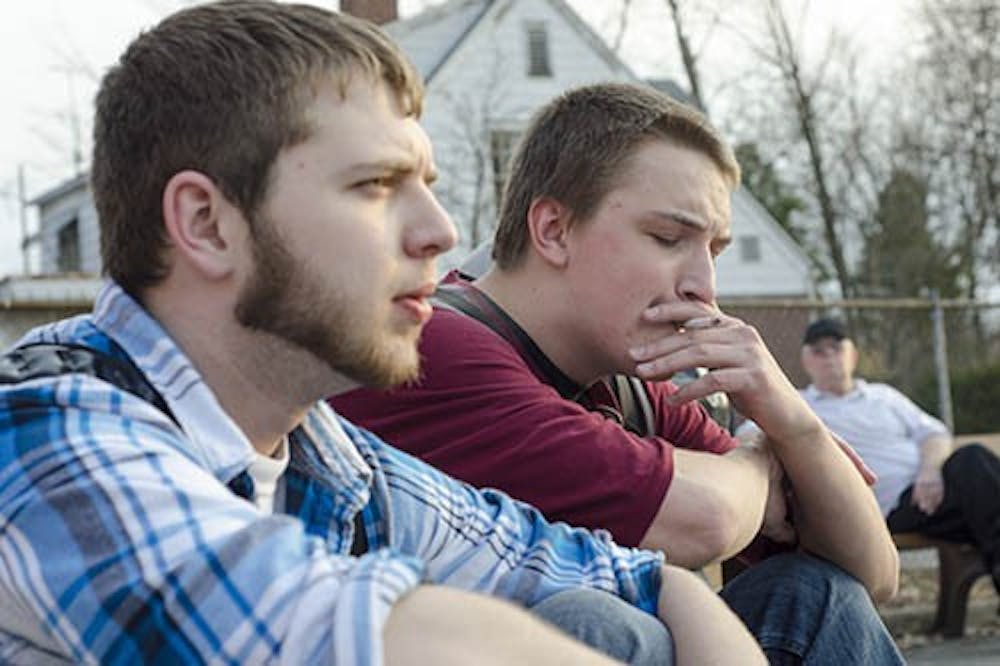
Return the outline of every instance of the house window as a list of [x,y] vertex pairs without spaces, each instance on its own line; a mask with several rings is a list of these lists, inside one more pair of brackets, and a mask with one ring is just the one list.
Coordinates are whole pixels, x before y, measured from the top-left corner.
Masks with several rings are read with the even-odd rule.
[[73,218],[59,229],[57,236],[57,268],[59,272],[77,272],[81,270],[81,263],[78,219]]
[[510,130],[493,130],[490,136],[490,146],[494,184],[494,192],[496,205],[498,210],[509,171],[509,164],[520,133]]
[[528,76],[535,77],[552,77],[549,53],[549,48],[545,24],[536,23],[527,25],[528,63]]
[[742,236],[738,238],[739,252],[740,257],[743,263],[759,263],[762,258],[761,253],[760,240],[758,236]]

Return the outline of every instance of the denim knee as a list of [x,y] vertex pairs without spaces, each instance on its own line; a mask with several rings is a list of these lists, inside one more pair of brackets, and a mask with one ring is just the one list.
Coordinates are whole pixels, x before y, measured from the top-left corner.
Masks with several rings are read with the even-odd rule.
[[636,608],[610,593],[590,589],[580,588],[557,593],[530,609],[532,613],[597,650],[620,661],[634,665],[673,664],[673,641],[669,632],[659,619]]
[[796,656],[801,663],[814,664],[836,663],[841,664],[902,664],[902,659],[863,585],[839,567],[819,558],[797,553],[775,556],[753,566],[725,586],[722,597],[740,617],[755,636],[763,649],[770,654],[775,651]]

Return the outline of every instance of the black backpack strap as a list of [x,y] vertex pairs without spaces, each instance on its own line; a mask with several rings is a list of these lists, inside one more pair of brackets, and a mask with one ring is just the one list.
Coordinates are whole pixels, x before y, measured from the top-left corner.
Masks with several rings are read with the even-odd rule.
[[93,376],[118,387],[153,405],[177,424],[176,419],[160,393],[154,388],[142,372],[126,357],[119,358],[81,345],[70,344],[38,343],[23,346],[12,350],[0,357],[0,384],[13,384],[40,378],[53,377],[66,374],[83,374]]
[[624,375],[614,375],[606,380],[607,388],[611,398],[619,404],[614,409],[605,405],[591,405],[586,396],[588,389],[582,388],[558,368],[544,353],[520,326],[485,294],[459,282],[439,285],[432,299],[434,304],[466,315],[480,322],[502,337],[515,349],[534,372],[557,390],[563,398],[573,401],[616,420],[627,429],[643,437],[655,434],[655,424],[651,402],[644,381]]
[[[83,374],[96,377],[132,394],[154,406],[170,418],[175,424],[179,424],[163,397],[133,362],[126,357],[119,358],[81,345],[70,344],[38,343],[23,346],[12,350],[0,357],[0,384],[15,384],[35,379],[54,377],[67,374]],[[233,479],[228,486],[232,493],[251,502],[254,494],[252,478],[244,471]],[[360,510],[355,517],[354,541],[351,548],[351,555],[359,555],[368,551],[368,544]]]
[[655,420],[651,401],[645,383],[638,378],[616,373],[609,379],[609,386],[617,399],[623,422],[623,426],[632,432],[644,437],[655,435]]

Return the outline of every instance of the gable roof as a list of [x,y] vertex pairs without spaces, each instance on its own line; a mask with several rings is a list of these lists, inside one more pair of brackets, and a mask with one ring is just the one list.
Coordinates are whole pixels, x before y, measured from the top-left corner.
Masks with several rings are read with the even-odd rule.
[[[486,22],[487,15],[493,10],[497,13],[503,12],[518,0],[449,0],[438,5],[433,6],[412,17],[392,22],[382,26],[402,47],[424,78],[425,85],[430,85],[435,76],[475,29]],[[636,81],[640,78],[610,48],[600,36],[563,0],[535,0],[546,2],[566,20],[595,53],[612,68],[621,70]]]
[[43,192],[27,202],[31,205],[42,207],[63,196],[79,189],[86,189],[89,184],[89,174],[85,172],[76,175],[66,180],[52,188]]
[[[477,30],[490,30],[498,19],[520,0],[448,0],[409,18],[396,21],[383,26],[405,51],[423,76],[428,89],[433,85],[434,78],[445,66],[453,55],[459,52]],[[674,80],[664,78],[643,80],[622,60],[581,16],[564,0],[531,0],[531,2],[544,2],[567,23],[589,48],[614,71],[637,83],[644,83],[685,104],[697,106],[689,93]],[[734,216],[754,221],[754,226],[760,229],[781,255],[800,273],[807,276],[811,275],[811,261],[803,250],[773,218],[748,190],[741,186],[733,193],[732,204]]]
[[441,67],[462,43],[466,37],[481,20],[495,0],[450,0],[429,8],[412,17],[387,23],[381,27],[399,43],[428,84]]

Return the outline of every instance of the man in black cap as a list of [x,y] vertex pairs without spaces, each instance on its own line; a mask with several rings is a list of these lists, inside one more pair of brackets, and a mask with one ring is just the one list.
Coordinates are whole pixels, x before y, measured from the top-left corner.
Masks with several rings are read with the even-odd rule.
[[1000,592],[1000,459],[981,444],[965,445],[953,451],[952,437],[945,424],[925,412],[895,388],[885,384],[867,382],[854,376],[859,353],[840,320],[826,318],[815,321],[806,328],[800,361],[813,382],[801,393],[829,428],[849,442],[879,477],[873,488],[891,532],[915,531],[930,537],[973,543],[978,547],[992,573],[995,586]]

